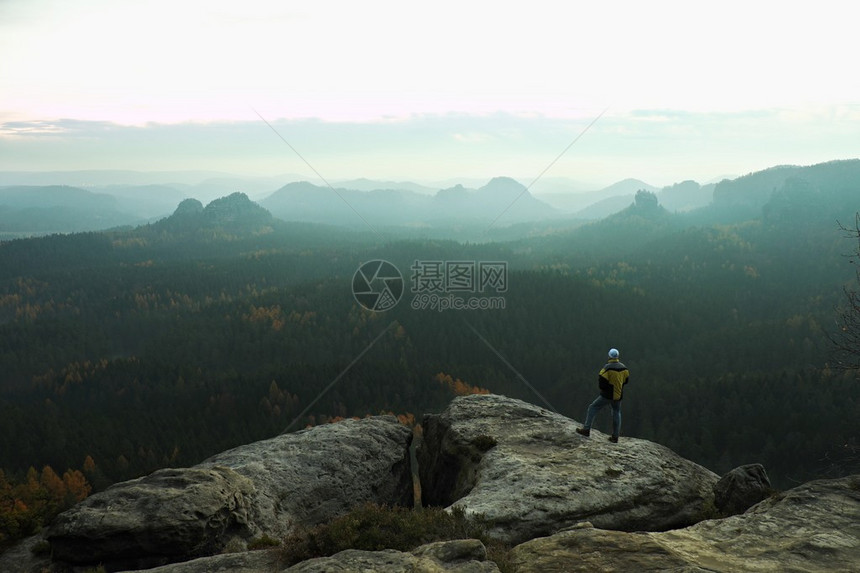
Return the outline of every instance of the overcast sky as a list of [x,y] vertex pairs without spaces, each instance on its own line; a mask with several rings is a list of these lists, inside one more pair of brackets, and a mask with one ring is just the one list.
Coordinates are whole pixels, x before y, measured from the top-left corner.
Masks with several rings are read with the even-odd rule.
[[860,156],[860,79],[854,14],[845,3],[706,2],[482,2],[262,1],[0,0],[0,170],[134,169],[139,170],[208,169],[248,174],[300,173],[319,181],[307,162],[326,179],[361,177],[429,181],[460,177],[514,176],[527,184],[549,167],[545,175],[603,184],[634,176],[657,186],[691,178],[701,182],[782,164],[806,164]]

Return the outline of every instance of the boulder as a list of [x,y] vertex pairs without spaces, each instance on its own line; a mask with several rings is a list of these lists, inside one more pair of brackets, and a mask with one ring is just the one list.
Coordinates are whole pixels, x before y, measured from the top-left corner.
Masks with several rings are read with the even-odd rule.
[[495,563],[486,561],[486,551],[481,541],[469,539],[434,543],[421,546],[410,552],[403,552],[394,550],[374,551],[346,550],[329,557],[310,559],[286,569],[283,573],[312,573],[349,572],[400,573],[407,571],[418,573],[438,573],[445,572],[468,573],[498,573],[499,569]]
[[0,572],[7,573],[43,573],[50,570],[50,556],[45,545],[44,536],[37,534],[22,540],[5,550],[0,549]]
[[90,497],[58,517],[47,532],[54,560],[77,564],[104,564],[113,569],[152,566],[209,554],[221,549],[232,534],[247,531],[250,499],[255,489],[251,480],[226,467],[160,470],[146,477],[118,484]]
[[412,430],[398,423],[393,415],[330,424],[249,444],[219,454],[191,468],[160,470],[147,477],[118,484],[92,496],[59,516],[47,532],[55,560],[81,565],[103,564],[110,569],[152,567],[218,553],[228,544],[265,535],[279,540],[297,526],[314,526],[346,512],[356,504],[366,502],[394,505],[412,505],[413,495],[409,456]]
[[288,568],[280,564],[277,550],[268,550],[219,555],[147,569],[144,573],[272,573],[280,571],[295,573],[353,572],[398,573],[405,571],[436,573],[448,572],[463,573],[499,573],[496,563],[487,561],[487,550],[478,539],[459,540],[429,543],[406,553],[394,550],[372,551],[347,550],[328,557],[311,559]]
[[467,515],[482,515],[490,524],[488,533],[496,539],[513,544],[553,533],[584,520],[600,528],[627,531],[647,530],[656,531],[689,525],[703,519],[713,502],[713,487],[719,476],[655,443],[623,436],[618,444],[610,443],[606,434],[593,430],[589,439],[575,433],[577,422],[529,403],[497,395],[472,395],[455,398],[443,413],[423,417],[424,440],[417,449],[424,504],[465,509]]
[[251,506],[251,521],[255,528],[254,536],[263,534],[278,539],[290,533],[296,525],[312,526],[324,523],[347,512],[356,505],[367,502],[412,507],[414,496],[409,450],[412,438],[411,429],[399,423],[395,416],[378,416],[328,424],[225,451],[202,462],[198,467],[227,466],[252,480],[256,489]]
[[721,519],[707,520],[686,528],[663,532],[621,532],[582,527],[526,542],[511,550],[510,558],[518,573],[561,571],[571,572],[602,571],[766,572],[777,571],[813,572],[853,571],[860,562],[860,474],[841,479],[813,481],[764,500],[743,514]]
[[582,573],[599,571],[672,572],[700,572],[711,571],[693,567],[682,557],[674,554],[654,540],[649,533],[641,532],[633,533],[592,528],[591,523],[583,523],[578,527],[546,537],[532,540],[517,546],[511,551],[510,559],[517,573],[545,573],[549,572]]
[[[279,564],[277,551],[273,550],[221,554],[208,557],[199,558],[183,562],[170,564],[150,569],[145,569],[145,573],[273,573],[284,569]],[[144,573],[143,569],[138,572]]]
[[727,516],[742,513],[757,503],[768,497],[773,491],[768,477],[763,466],[759,464],[750,464],[735,468],[722,477],[714,486],[715,506],[722,514]]

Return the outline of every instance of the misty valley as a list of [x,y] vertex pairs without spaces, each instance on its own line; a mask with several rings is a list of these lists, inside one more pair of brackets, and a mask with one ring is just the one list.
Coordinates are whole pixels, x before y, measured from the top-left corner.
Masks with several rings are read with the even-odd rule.
[[[238,445],[348,418],[392,412],[411,425],[444,408],[453,396],[485,391],[521,399],[581,422],[597,390],[596,375],[610,347],[619,348],[632,376],[624,395],[622,435],[652,440],[719,474],[745,463],[763,463],[775,487],[788,488],[810,479],[857,474],[860,397],[855,357],[834,345],[847,290],[857,290],[855,217],[860,208],[860,161],[839,161],[804,167],[778,167],[709,185],[686,182],[660,190],[632,180],[611,193],[539,197],[515,180],[501,177],[473,187],[453,186],[434,192],[416,185],[361,182],[331,188],[308,183],[214,180],[204,184],[105,184],[89,190],[6,173],[0,199],[0,494],[28,484],[46,491],[27,511],[15,507],[0,518],[0,541],[23,535],[87,493],[167,467],[185,467]],[[369,277],[358,292],[385,293],[392,300],[356,296],[357,269],[372,261],[385,261],[389,274]],[[604,412],[595,429],[609,432],[610,420]]]

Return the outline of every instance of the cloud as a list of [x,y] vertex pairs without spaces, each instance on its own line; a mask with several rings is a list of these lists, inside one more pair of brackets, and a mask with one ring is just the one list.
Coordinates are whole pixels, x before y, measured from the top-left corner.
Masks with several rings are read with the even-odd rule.
[[[494,114],[427,114],[382,121],[324,121],[317,119],[281,119],[242,121],[191,122],[134,126],[102,121],[63,119],[52,121],[6,121],[0,125],[0,170],[132,169],[139,170],[215,170],[249,174],[305,173],[308,180],[317,180],[302,158],[327,179],[369,178],[435,180],[456,177],[488,178],[502,174],[529,181],[546,168],[576,137],[592,119],[562,119],[542,115]],[[856,156],[857,107],[818,110],[781,108],[724,113],[650,109],[608,112],[545,174],[610,183],[631,176],[655,184],[670,184],[683,179],[707,180],[726,173],[744,173],[778,164],[807,164]]]
[[0,122],[0,137],[20,138],[49,136],[58,137],[102,137],[106,132],[116,128],[116,124],[104,121],[92,121],[72,119],[59,119],[57,120],[13,121]]
[[18,136],[23,137],[32,136],[55,135],[62,134],[67,132],[58,122],[52,121],[16,121],[0,124],[0,137],[5,136]]

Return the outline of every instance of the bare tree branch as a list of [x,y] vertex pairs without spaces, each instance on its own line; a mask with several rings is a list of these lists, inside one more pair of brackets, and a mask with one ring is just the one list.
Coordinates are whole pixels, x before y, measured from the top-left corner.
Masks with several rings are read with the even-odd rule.
[[845,232],[847,237],[857,241],[856,251],[849,258],[849,262],[857,267],[855,271],[858,287],[853,288],[843,287],[845,298],[843,305],[836,309],[836,331],[828,336],[834,345],[835,367],[851,370],[860,370],[860,293],[857,289],[860,285],[860,212],[855,215],[855,220],[853,228],[839,224],[840,229]]

